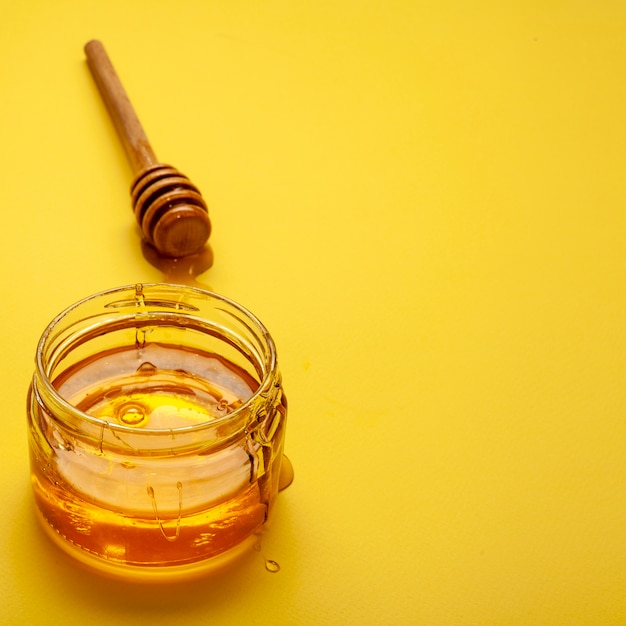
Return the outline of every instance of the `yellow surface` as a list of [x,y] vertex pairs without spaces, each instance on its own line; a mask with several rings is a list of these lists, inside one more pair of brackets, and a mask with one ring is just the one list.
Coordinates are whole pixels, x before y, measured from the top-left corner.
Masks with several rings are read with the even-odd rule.
[[[413,2],[154,0],[4,2],[0,10],[0,140],[4,416],[1,447],[0,624],[27,624],[393,624],[626,624],[626,192],[626,4],[617,1]],[[256,312],[275,337],[290,403],[287,450],[296,468],[296,482],[282,494],[261,555],[254,554],[236,571],[183,588],[143,589],[98,579],[73,567],[40,531],[33,516],[28,479],[25,400],[37,339],[50,318],[72,302],[99,289],[161,278],[142,256],[127,197],[131,171],[86,67],[82,47],[92,37],[103,39],[159,157],[179,167],[201,188],[211,207],[216,264],[201,279]],[[264,570],[263,555],[280,563],[279,574]]]

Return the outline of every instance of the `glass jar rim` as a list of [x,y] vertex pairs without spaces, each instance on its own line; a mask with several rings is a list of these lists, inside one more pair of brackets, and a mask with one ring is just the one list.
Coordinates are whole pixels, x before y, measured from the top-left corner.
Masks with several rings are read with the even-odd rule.
[[[103,290],[85,297],[68,306],[54,317],[44,330],[37,344],[35,361],[36,369],[33,379],[33,390],[39,395],[38,386],[41,381],[47,394],[54,399],[55,403],[70,414],[95,427],[142,437],[157,437],[193,434],[234,422],[243,417],[257,402],[262,395],[267,395],[268,387],[279,386],[271,381],[278,373],[275,343],[264,325],[250,310],[231,299],[215,292],[200,287],[170,283],[135,283]],[[223,303],[241,315],[246,321],[246,327],[256,333],[263,340],[266,351],[262,362],[263,372],[258,388],[238,407],[226,415],[195,424],[164,429],[148,428],[138,428],[113,422],[93,416],[79,409],[64,398],[52,384],[45,363],[44,353],[49,339],[54,331],[67,316],[81,307],[96,299],[129,293],[146,295],[145,291],[158,290],[180,294],[185,293]],[[184,315],[187,307],[183,305],[177,312]],[[113,308],[122,301],[116,301],[109,304]],[[163,305],[163,301],[156,301],[157,304]],[[191,304],[191,310],[196,308]],[[146,298],[148,305],[150,300]]]

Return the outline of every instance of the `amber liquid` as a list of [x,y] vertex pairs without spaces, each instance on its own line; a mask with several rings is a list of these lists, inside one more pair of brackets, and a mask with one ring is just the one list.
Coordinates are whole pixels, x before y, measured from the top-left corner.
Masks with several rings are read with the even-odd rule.
[[156,268],[163,272],[163,281],[167,283],[176,283],[199,287],[210,290],[209,286],[197,280],[197,277],[207,271],[213,264],[214,257],[212,249],[208,244],[198,252],[184,257],[173,258],[163,256],[149,243],[144,239],[142,239],[142,252],[145,259]]
[[[42,430],[54,450],[51,457],[40,444],[31,446],[34,490],[38,509],[53,537],[64,547],[76,548],[84,558],[98,557],[114,567],[142,566],[141,570],[193,566],[233,550],[261,529],[267,518],[270,467],[263,455],[269,452],[250,438],[204,455],[145,456],[129,448],[128,454],[120,455],[97,449],[86,451],[69,438],[54,431],[54,426],[42,423]],[[170,430],[212,421],[234,410],[249,398],[257,385],[251,377],[219,356],[151,343],[138,352],[135,347],[104,352],[74,366],[53,383],[62,397],[85,412],[106,421],[135,429],[159,430],[167,437]],[[274,469],[280,464],[280,452]]]

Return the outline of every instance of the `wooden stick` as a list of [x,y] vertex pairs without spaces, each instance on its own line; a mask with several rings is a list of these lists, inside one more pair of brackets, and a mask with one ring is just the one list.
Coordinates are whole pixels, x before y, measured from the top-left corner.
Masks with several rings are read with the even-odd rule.
[[97,40],[92,40],[86,44],[84,49],[89,67],[113,122],[117,130],[132,167],[135,172],[154,165],[158,162],[142,126],[123,86],[110,60],[102,43]]

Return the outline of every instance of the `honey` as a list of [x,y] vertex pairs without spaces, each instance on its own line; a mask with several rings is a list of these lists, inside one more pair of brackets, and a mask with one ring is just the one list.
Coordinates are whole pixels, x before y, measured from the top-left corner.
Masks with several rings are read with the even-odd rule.
[[162,284],[121,288],[90,297],[58,316],[43,334],[37,353],[37,368],[29,395],[30,446],[33,487],[39,518],[53,540],[75,558],[95,569],[124,578],[168,580],[203,573],[229,562],[254,541],[269,519],[279,487],[286,416],[286,406],[272,340],[258,320],[230,300],[196,288]]
[[164,429],[184,427],[217,419],[239,408],[251,397],[258,385],[249,375],[215,355],[211,355],[180,346],[150,343],[139,349],[133,346],[107,350],[77,364],[54,381],[53,385],[60,395],[76,408],[90,415],[104,420],[138,428]]

